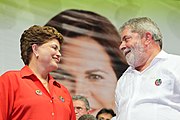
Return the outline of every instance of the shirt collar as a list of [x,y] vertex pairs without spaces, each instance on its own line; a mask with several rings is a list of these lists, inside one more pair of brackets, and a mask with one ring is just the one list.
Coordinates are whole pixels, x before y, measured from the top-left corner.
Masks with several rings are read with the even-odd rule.
[[[152,61],[150,65],[148,67],[152,66],[153,65],[160,60],[164,60],[167,59],[168,55],[167,57],[168,53],[167,53],[163,50],[161,50],[155,57]],[[127,71],[131,70],[129,71],[133,70],[137,71],[131,66],[130,65],[126,71]]]
[[168,54],[169,53],[167,53],[163,50],[162,50],[156,55],[155,59],[166,59]]
[[163,60],[167,59],[168,52],[167,54],[165,51],[161,50],[155,57],[152,61],[150,65],[151,66],[155,64],[157,62],[161,60]]
[[27,77],[35,74],[33,72],[29,67],[29,66],[26,65],[20,70],[22,79],[23,77]]
[[[26,78],[26,77],[31,79],[31,80],[35,80],[31,78],[33,78],[35,77],[38,78],[36,76],[33,72],[29,67],[29,66],[26,65],[20,70],[21,74],[21,78]],[[54,83],[52,84],[60,88],[61,87],[60,83],[59,83],[55,80],[54,79],[50,74],[48,74],[49,82],[50,82]]]

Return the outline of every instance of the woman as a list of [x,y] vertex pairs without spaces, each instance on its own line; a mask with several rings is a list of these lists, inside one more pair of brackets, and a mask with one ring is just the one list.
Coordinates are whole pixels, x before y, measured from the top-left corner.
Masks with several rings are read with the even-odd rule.
[[48,26],[43,27],[35,25],[31,27],[27,30],[25,30],[21,37],[20,41],[21,51],[21,56],[23,61],[25,65],[21,70],[17,71],[9,71],[3,74],[0,78],[0,118],[3,118],[3,120],[31,120],[29,119],[38,120],[48,120],[52,119],[57,120],[75,120],[75,115],[71,97],[66,88],[58,83],[48,73],[58,68],[58,64],[60,60],[61,55],[59,51],[62,43],[63,43],[63,38],[61,34],[57,30],[52,27],[46,27]]
[[60,63],[61,68],[51,73],[57,81],[58,80],[63,84],[67,86],[70,91],[71,95],[81,95],[86,96],[89,102],[92,109],[92,114],[96,115],[96,112],[100,110],[103,107],[114,108],[114,91],[118,78],[120,77],[127,67],[127,65],[123,63],[124,61],[123,55],[119,53],[118,46],[118,41],[120,38],[116,29],[108,19],[100,15],[90,11],[70,9],[71,10],[66,10],[57,15],[50,20],[46,25],[52,26],[54,27],[65,36],[64,44],[61,50],[63,54],[62,60]]

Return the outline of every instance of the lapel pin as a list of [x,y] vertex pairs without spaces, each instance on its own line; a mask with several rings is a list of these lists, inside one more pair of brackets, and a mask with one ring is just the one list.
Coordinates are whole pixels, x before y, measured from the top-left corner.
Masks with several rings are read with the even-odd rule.
[[156,79],[155,81],[155,85],[158,86],[160,86],[162,82],[162,80],[160,79]]
[[41,90],[36,90],[36,92],[35,90],[36,94],[41,96],[42,94]]
[[65,102],[64,98],[61,96],[59,96],[59,99],[63,102]]

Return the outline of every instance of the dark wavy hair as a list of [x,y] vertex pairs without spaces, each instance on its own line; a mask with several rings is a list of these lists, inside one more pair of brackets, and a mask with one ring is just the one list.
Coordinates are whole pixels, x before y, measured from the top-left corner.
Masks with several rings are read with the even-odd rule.
[[129,66],[127,65],[124,57],[120,51],[119,50],[119,45],[120,37],[114,25],[106,18],[96,13],[90,11],[73,9],[70,9],[68,10],[63,11],[55,16],[46,23],[46,25],[55,27],[63,36],[73,38],[81,36],[86,36],[92,38],[99,43],[103,47],[110,57],[112,66],[116,74],[116,76],[118,79],[127,68]]

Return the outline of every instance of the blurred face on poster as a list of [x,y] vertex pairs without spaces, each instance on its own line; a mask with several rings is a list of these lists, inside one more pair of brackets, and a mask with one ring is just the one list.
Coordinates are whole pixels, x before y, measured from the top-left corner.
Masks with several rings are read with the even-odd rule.
[[103,107],[114,108],[114,92],[117,80],[117,78],[113,69],[110,58],[109,56],[101,45],[91,38],[89,37],[83,37],[69,38],[65,37],[65,42],[62,47],[62,55],[63,53],[62,61],[59,68],[59,73],[52,73],[55,79],[59,81],[60,81],[60,83],[66,86],[72,95],[82,95],[86,97],[90,103],[90,104],[92,111],[98,110],[102,108]]
[[49,20],[46,25],[55,27],[59,32],[61,32],[64,37],[64,42],[61,49],[62,57],[58,70],[52,72],[52,76],[58,81],[62,84],[67,87],[71,94],[72,95],[81,95],[86,96],[88,100],[92,109],[91,111],[94,115],[103,107],[110,108],[114,109],[114,97],[116,83],[119,78],[128,66],[124,63],[126,58],[120,53],[119,48],[118,41],[121,39],[115,27],[107,18],[96,13],[91,11],[72,9],[68,9],[61,12]]

